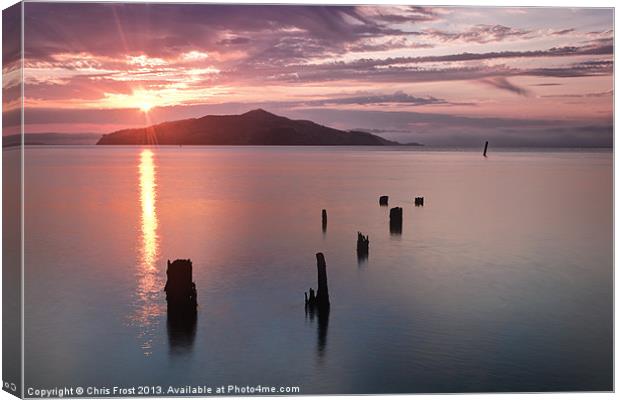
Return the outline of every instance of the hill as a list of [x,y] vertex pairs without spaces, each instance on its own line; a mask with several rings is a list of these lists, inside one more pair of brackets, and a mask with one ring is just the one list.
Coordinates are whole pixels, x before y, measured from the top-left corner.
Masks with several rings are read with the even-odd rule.
[[398,145],[398,142],[390,141],[368,132],[350,131],[344,131],[323,126],[307,120],[293,120],[273,114],[261,109],[257,109],[240,115],[210,115],[200,118],[196,118],[167,122],[143,128],[126,129],[103,135],[97,145],[138,145],[149,144],[172,145],[336,145]]

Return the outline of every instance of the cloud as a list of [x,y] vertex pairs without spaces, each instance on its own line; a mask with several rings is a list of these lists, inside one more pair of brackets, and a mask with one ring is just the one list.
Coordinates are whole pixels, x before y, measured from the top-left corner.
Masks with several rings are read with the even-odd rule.
[[[568,46],[526,51],[510,50],[489,52],[390,57],[355,60],[355,53],[383,52],[410,53],[418,49],[431,49],[443,42],[455,40],[480,44],[503,41],[512,38],[528,38],[538,31],[501,25],[475,25],[461,32],[447,31],[436,28],[413,29],[417,24],[436,23],[446,17],[445,9],[402,6],[249,6],[91,3],[31,3],[25,20],[29,28],[26,64],[34,66],[29,78],[62,84],[79,75],[110,81],[125,80],[152,87],[170,87],[183,92],[182,79],[189,78],[186,88],[209,87],[217,84],[300,83],[322,82],[349,79],[378,82],[475,80],[495,76],[507,77],[522,74],[541,76],[585,76],[608,73],[612,68],[592,65],[525,68],[488,62],[494,60],[535,59],[613,54],[613,44],[599,37],[609,34],[608,30],[586,34],[596,38],[579,46]],[[181,59],[180,54],[199,54],[205,56],[196,60]],[[438,39],[433,43],[419,38]]]
[[492,86],[498,89],[503,90],[522,96],[529,96],[530,92],[526,89],[518,86],[510,82],[506,78],[502,77],[491,77],[493,78],[488,78],[480,80],[481,83]]
[[427,43],[415,42],[405,37],[398,37],[396,38],[392,38],[377,40],[365,40],[359,41],[347,47],[347,50],[353,52],[371,52],[392,50],[401,49],[424,49],[433,48],[434,45]]
[[251,52],[256,59],[263,59],[260,55],[275,47],[283,57],[289,50],[294,58],[299,58],[297,48],[310,45],[306,58],[314,55],[345,52],[347,46],[361,40],[388,35],[405,35],[406,31],[390,26],[386,22],[398,17],[413,20],[430,20],[432,13],[421,8],[405,8],[405,14],[399,15],[396,9],[385,7],[383,12],[373,12],[374,7],[330,6],[247,5],[151,4],[102,4],[32,3],[28,8],[25,21],[29,28],[29,45],[26,50],[27,58],[47,58],[54,54],[64,52],[89,51],[99,55],[116,56],[129,53],[137,53],[164,58],[187,50],[216,51],[222,46],[242,46]]
[[[213,112],[243,112],[250,108],[262,107],[289,115],[350,128],[385,129],[396,136],[410,132],[423,136],[406,140],[431,143],[438,137],[446,140],[453,135],[470,138],[492,135],[496,128],[508,135],[547,134],[551,126],[539,120],[513,121],[507,116],[516,114],[491,104],[505,93],[516,94],[508,100],[513,103],[543,101],[529,93],[530,87],[563,85],[562,91],[582,104],[594,103],[591,111],[582,112],[599,118],[567,126],[556,120],[548,123],[566,128],[558,136],[582,132],[584,127],[609,125],[604,86],[589,87],[579,77],[613,77],[613,37],[611,11],[572,12],[566,9],[512,9],[510,17],[502,10],[479,8],[436,8],[405,6],[298,6],[132,3],[51,3],[33,2],[26,4],[27,41],[25,47],[27,123],[82,124],[143,124],[143,114],[134,112],[137,103],[147,100],[155,106],[148,116],[160,121],[198,116]],[[498,89],[486,91],[490,102],[458,103],[447,100],[453,96],[466,99],[476,98],[469,85],[460,81],[483,84]],[[474,110],[478,114],[499,113],[496,119],[412,113],[430,108],[437,114],[464,105],[476,105],[476,109],[458,108],[465,116]],[[524,87],[515,84],[524,76],[546,78]],[[376,114],[380,111],[412,111],[405,114]],[[561,21],[562,25],[547,29],[548,20]],[[545,115],[559,115],[563,109],[553,109]],[[557,100],[557,104],[571,110],[567,101]],[[346,110],[360,110],[365,113],[345,114]],[[600,93],[601,101],[587,100]],[[606,79],[596,79],[602,86]]]
[[570,29],[566,29],[553,31],[549,32],[553,35],[557,35],[560,36],[575,32],[576,30],[573,28],[568,28]]
[[595,61],[586,61],[577,63],[562,67],[546,68],[536,68],[528,70],[523,75],[537,76],[556,77],[564,78],[569,77],[603,76],[613,74],[613,61],[609,60],[599,60]]
[[354,121],[356,127],[362,126],[364,130],[379,129],[378,133],[386,138],[403,142],[420,142],[427,145],[450,146],[481,146],[487,139],[495,146],[577,147],[610,147],[613,142],[613,122],[611,117],[595,121],[583,119],[575,120],[486,117],[466,117],[458,115],[414,112],[410,111],[378,111],[305,109],[288,112],[288,116],[309,119],[328,125],[346,128]]
[[[73,103],[85,107],[112,107],[119,102],[118,107],[126,106],[143,100],[131,98],[134,91],[142,92],[141,98],[152,95],[156,107],[178,103],[210,103],[214,94],[228,93],[226,86],[309,84],[343,80],[352,80],[380,85],[384,82],[443,82],[459,80],[488,80],[487,84],[519,94],[526,95],[527,89],[511,87],[497,77],[506,79],[516,76],[569,77],[612,75],[613,61],[604,59],[595,59],[554,67],[525,68],[488,61],[497,60],[573,57],[594,54],[605,58],[607,50],[592,46],[553,48],[535,51],[515,51],[476,53],[464,53],[415,57],[394,57],[354,60],[347,62],[330,62],[308,63],[302,60],[312,50],[311,46],[295,47],[294,43],[288,43],[282,48],[274,48],[258,57],[241,59],[232,67],[220,66],[217,53],[194,50],[187,50],[165,58],[151,57],[144,54],[113,57],[82,53],[77,57],[70,53],[55,54],[44,60],[28,59],[25,63],[27,105],[45,106],[45,102],[64,102],[68,108]],[[292,52],[299,52],[292,58]]]
[[242,45],[247,44],[251,42],[251,38],[237,36],[235,37],[224,38],[220,40],[215,44],[226,46]]
[[531,86],[539,86],[543,87],[548,86],[560,86],[563,84],[557,83],[540,83],[536,84],[529,85]]
[[3,38],[2,45],[2,50],[3,68],[7,65],[16,63],[20,60],[21,54],[21,3],[19,3],[7,8],[3,12],[3,17],[2,34]]
[[398,91],[392,94],[386,94],[380,95],[372,94],[349,97],[342,97],[310,101],[299,103],[308,106],[348,105],[370,105],[393,104],[412,106],[447,104],[451,104],[443,99],[439,99],[431,96],[423,97],[418,97],[410,95],[402,91]]
[[395,24],[436,21],[441,18],[441,14],[440,10],[431,7],[411,6],[358,6],[357,9],[361,14],[367,17],[383,23],[391,23]]
[[[475,61],[480,61],[502,59],[525,58],[568,57],[591,55],[613,55],[613,46],[605,45],[601,46],[595,45],[587,45],[585,46],[574,46],[554,47],[543,50],[519,51],[500,51],[476,53],[465,52],[453,54],[424,56],[416,57],[390,57],[382,59],[361,59],[347,63],[345,65],[361,67],[372,67],[393,65],[400,64],[423,63],[452,62]],[[334,65],[343,65],[346,63],[331,63]]]
[[[464,53],[410,57],[364,58],[345,62],[345,61],[280,65],[273,68],[261,66],[255,69],[254,65],[245,65],[237,79],[243,79],[243,75],[268,75],[270,80],[285,82],[322,82],[346,79],[358,79],[364,81],[420,82],[429,81],[473,80],[496,76],[508,77],[517,75],[567,77],[611,75],[613,69],[612,60],[594,60],[554,67],[513,67],[496,63],[489,63],[489,61],[523,59],[565,58],[573,59],[577,56],[613,56],[613,46],[586,46],[575,46],[555,47],[544,50],[487,52],[483,53]],[[235,70],[227,73],[235,75]]]
[[577,94],[568,94],[548,95],[544,95],[540,97],[547,98],[589,98],[608,97],[613,96],[613,89],[601,92],[593,92]]
[[485,25],[481,24],[472,27],[465,31],[459,32],[450,32],[437,29],[428,29],[423,31],[424,35],[446,42],[451,41],[472,42],[481,44],[493,42],[497,42],[505,40],[524,37],[530,34],[532,30],[521,29],[509,27],[502,25]]

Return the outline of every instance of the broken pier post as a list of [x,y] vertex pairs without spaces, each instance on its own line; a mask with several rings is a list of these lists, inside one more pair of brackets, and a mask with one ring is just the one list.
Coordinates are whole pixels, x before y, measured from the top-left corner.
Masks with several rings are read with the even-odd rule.
[[402,221],[403,209],[400,207],[395,207],[390,209],[390,232],[393,234],[398,234],[402,233]]
[[415,202],[415,206],[424,206],[424,197],[415,197],[414,204]]
[[322,231],[325,232],[326,232],[327,228],[327,213],[326,209],[323,209],[322,212]]
[[484,157],[488,157],[487,156],[488,143],[490,142],[486,141],[485,142],[485,143],[483,155]]
[[357,251],[358,259],[364,259],[368,257],[369,247],[369,240],[368,235],[364,236],[361,232],[358,232],[357,243]]
[[317,298],[317,302],[319,307],[329,307],[330,304],[329,299],[327,277],[326,268],[326,264],[325,259],[323,253],[316,253],[317,264],[318,280]]
[[196,286],[192,279],[192,262],[188,259],[178,259],[173,262],[167,261],[167,281],[164,290],[166,294],[166,298],[169,312],[191,312],[196,310],[197,304],[197,299]]
[[318,308],[319,310],[329,308],[330,305],[327,280],[326,265],[325,259],[323,253],[316,253],[317,264],[318,286],[316,296],[314,291],[311,287],[309,291],[309,296],[305,295],[306,300],[305,305],[311,309]]
[[306,296],[306,292],[305,294],[306,300],[306,304],[313,304],[316,302],[316,298],[314,290],[311,287],[309,290],[309,296]]
[[380,206],[388,206],[388,203],[389,197],[385,195],[381,196],[380,195],[379,202]]

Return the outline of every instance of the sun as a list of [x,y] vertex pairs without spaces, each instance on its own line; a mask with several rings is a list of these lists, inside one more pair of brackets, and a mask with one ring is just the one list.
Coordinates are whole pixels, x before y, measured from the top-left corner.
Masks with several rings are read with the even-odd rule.
[[139,106],[140,110],[144,113],[148,113],[151,110],[152,106],[151,104],[147,103],[143,103]]

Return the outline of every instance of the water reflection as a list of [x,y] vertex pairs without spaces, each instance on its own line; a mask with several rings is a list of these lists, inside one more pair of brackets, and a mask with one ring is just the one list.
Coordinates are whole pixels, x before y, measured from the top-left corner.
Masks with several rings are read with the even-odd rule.
[[364,267],[368,262],[368,254],[366,253],[359,253],[358,251],[357,256],[358,267]]
[[192,349],[196,334],[197,316],[196,310],[192,310],[182,314],[168,313],[167,318],[167,329],[170,353],[174,355],[189,353]]
[[155,161],[153,151],[145,149],[140,152],[139,167],[139,180],[141,213],[137,271],[137,286],[135,300],[134,314],[131,319],[133,324],[139,328],[138,337],[142,342],[141,347],[146,356],[152,355],[153,340],[156,326],[159,322],[159,317],[162,313],[161,294],[163,283],[157,264],[159,257],[158,221],[156,208],[157,190]]
[[400,236],[402,233],[402,219],[390,219],[389,227],[390,231],[391,236]]
[[320,357],[322,357],[324,353],[326,347],[327,339],[327,334],[329,319],[329,315],[330,311],[328,307],[327,309],[319,311],[317,316],[318,322],[317,332],[318,336],[318,345],[317,350]]
[[318,308],[306,306],[305,308],[306,318],[310,317],[309,318],[312,323],[316,318],[318,323],[317,328],[317,352],[319,357],[322,358],[325,352],[327,341],[327,335],[329,320],[330,308]]
[[140,196],[141,212],[142,251],[141,260],[143,265],[150,269],[154,269],[159,250],[157,233],[158,223],[156,208],[156,178],[153,154],[151,150],[146,149],[141,152],[140,157],[139,171],[140,179]]

